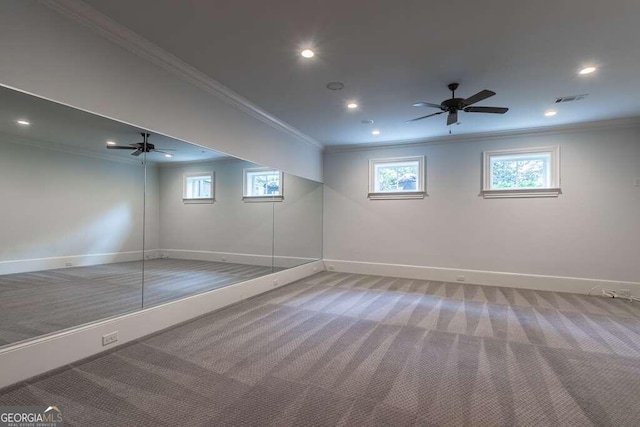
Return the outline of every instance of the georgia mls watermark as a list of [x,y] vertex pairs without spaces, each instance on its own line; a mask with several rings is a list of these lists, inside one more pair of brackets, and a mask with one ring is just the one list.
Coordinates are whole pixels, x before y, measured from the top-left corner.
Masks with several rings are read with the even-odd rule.
[[56,406],[17,406],[13,407],[7,406],[0,406],[0,427],[63,427],[63,417],[60,408]]

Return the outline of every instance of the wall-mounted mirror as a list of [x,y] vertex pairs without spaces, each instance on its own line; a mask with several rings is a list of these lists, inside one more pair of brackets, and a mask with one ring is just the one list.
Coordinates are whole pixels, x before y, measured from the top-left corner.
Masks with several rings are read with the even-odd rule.
[[175,149],[171,159],[165,158],[156,163],[148,162],[148,167],[158,179],[151,190],[157,192],[157,205],[147,207],[148,215],[157,215],[159,223],[159,238],[157,247],[147,246],[147,256],[152,259],[145,263],[145,286],[144,305],[147,306],[225,286],[272,273],[273,259],[273,202],[271,197],[261,198],[260,202],[248,202],[243,199],[243,169],[259,167],[254,164],[223,155],[197,146],[174,140],[170,146]]
[[140,309],[142,305],[142,280],[144,185],[144,156],[134,157],[117,150],[108,152],[105,148],[107,141],[129,144],[140,141],[139,129],[18,92],[0,87],[0,239],[0,346]]
[[305,179],[149,131],[106,119],[0,86],[0,198],[2,205],[0,227],[0,346],[10,344],[245,281],[322,258],[322,184]]

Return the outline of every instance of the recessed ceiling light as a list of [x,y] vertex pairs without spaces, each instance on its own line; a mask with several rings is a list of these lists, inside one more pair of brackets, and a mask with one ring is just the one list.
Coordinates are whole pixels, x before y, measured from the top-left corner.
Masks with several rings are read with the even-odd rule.
[[116,145],[116,142],[112,141],[107,141],[107,145]]
[[165,154],[166,159],[167,158],[171,158],[173,156],[170,154]]
[[30,122],[26,120],[17,120],[16,123],[24,126],[29,126],[30,124]]
[[579,74],[582,75],[590,74],[596,71],[597,69],[596,67],[590,66],[585,68],[579,71]]
[[557,113],[557,111],[551,110],[544,113],[546,114],[543,114],[547,117],[551,117],[556,115]]
[[373,130],[372,133],[372,135],[379,135],[380,133],[380,131],[378,130]]
[[347,104],[347,108],[351,109],[355,109],[358,108],[358,104],[354,102],[352,102]]
[[308,49],[306,49],[301,52],[301,56],[305,58],[311,58],[315,56],[315,54],[312,50]]

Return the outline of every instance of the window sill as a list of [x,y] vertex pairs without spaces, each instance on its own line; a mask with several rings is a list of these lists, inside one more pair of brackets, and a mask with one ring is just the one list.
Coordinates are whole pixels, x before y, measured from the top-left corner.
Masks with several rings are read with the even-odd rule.
[[371,200],[382,200],[405,199],[423,199],[426,195],[426,191],[407,191],[403,192],[385,192],[369,193],[367,197]]
[[485,199],[502,198],[528,198],[551,197],[557,197],[562,193],[560,188],[549,188],[545,189],[515,189],[493,190],[484,190],[480,193]]
[[205,198],[193,199],[189,199],[183,198],[183,203],[186,204],[210,204],[214,203],[215,199],[213,198]]
[[245,202],[279,202],[283,201],[283,197],[284,196],[281,195],[277,196],[243,196],[242,200]]

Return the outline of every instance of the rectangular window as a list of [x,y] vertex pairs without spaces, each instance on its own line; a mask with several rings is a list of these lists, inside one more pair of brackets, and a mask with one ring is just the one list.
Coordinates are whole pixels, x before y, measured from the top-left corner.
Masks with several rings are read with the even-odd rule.
[[425,194],[425,160],[424,156],[417,156],[415,157],[389,158],[383,159],[374,159],[370,160],[369,169],[369,199],[393,199],[424,198]]
[[483,197],[488,198],[521,197],[556,197],[560,194],[559,161],[559,147],[545,147],[484,152]]
[[283,172],[269,168],[252,168],[250,169],[244,169],[243,192],[243,199],[249,201],[281,201],[283,198]]
[[196,172],[194,173],[185,173],[183,179],[183,200],[187,203],[212,203],[214,200],[214,172]]

